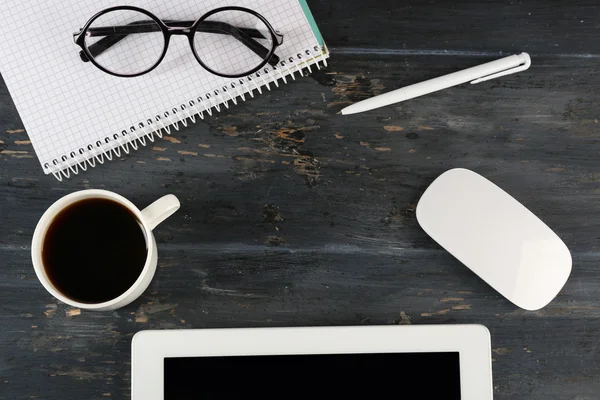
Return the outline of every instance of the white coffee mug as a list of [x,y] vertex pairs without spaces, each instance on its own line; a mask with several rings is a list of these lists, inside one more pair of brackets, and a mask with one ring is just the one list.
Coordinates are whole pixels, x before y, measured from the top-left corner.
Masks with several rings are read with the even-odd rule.
[[[179,200],[173,195],[167,195],[159,199],[141,211],[132,203],[124,197],[110,191],[90,189],[72,193],[58,200],[48,208],[39,221],[34,232],[31,249],[32,258],[34,269],[38,278],[47,291],[61,301],[74,307],[85,309],[102,311],[107,310],[113,310],[125,306],[139,297],[148,287],[155,273],[158,259],[156,242],[152,232],[154,228],[180,208]],[[132,286],[118,297],[105,302],[92,304],[78,302],[69,298],[63,294],[52,284],[43,265],[42,252],[45,236],[54,218],[64,209],[70,205],[81,200],[94,198],[108,199],[117,202],[125,207],[136,216],[143,230],[146,241],[147,253],[146,261],[141,273]]]

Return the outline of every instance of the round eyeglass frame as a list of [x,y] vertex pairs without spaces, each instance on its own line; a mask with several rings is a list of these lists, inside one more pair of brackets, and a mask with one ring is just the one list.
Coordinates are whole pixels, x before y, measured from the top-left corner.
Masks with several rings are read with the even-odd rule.
[[[171,37],[174,35],[182,35],[187,36],[193,54],[199,64],[206,70],[215,75],[227,78],[237,78],[250,75],[258,71],[266,65],[274,54],[276,49],[280,44],[277,37],[277,33],[265,17],[253,10],[247,8],[235,6],[220,7],[212,10],[206,13],[197,20],[188,28],[172,28],[167,25],[160,19],[153,14],[146,10],[135,6],[114,6],[106,9],[95,14],[84,26],[78,35],[75,39],[75,43],[80,47],[91,63],[104,72],[117,77],[137,77],[148,73],[155,69],[162,61],[167,53]],[[89,51],[85,43],[86,33],[94,21],[103,15],[115,11],[120,11],[127,10],[139,12],[147,16],[157,23],[160,28],[164,38],[164,47],[160,56],[154,65],[145,70],[131,74],[121,74],[110,70],[104,67],[96,61],[94,57]],[[215,14],[224,11],[237,11],[249,13],[256,17],[263,22],[268,29],[271,36],[272,45],[270,50],[262,62],[252,69],[238,74],[227,74],[219,72],[206,65],[198,55],[194,45],[195,41],[196,31],[200,24],[209,17]]]

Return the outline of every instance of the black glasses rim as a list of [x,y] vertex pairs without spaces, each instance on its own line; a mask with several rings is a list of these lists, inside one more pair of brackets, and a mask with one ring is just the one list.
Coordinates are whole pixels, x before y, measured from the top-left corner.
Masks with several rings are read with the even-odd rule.
[[[236,6],[227,6],[214,9],[206,13],[201,17],[192,25],[191,30],[192,34],[188,36],[192,52],[197,61],[207,70],[212,73],[219,76],[229,78],[237,78],[250,75],[258,71],[266,65],[275,52],[276,49],[279,45],[277,39],[276,31],[265,17],[256,11],[247,8]],[[252,69],[241,74],[224,74],[213,70],[204,63],[198,55],[194,45],[197,29],[204,20],[217,13],[224,11],[240,11],[249,13],[260,19],[267,27],[271,36],[272,43],[270,51],[259,65]]]
[[[127,5],[110,7],[100,11],[90,18],[75,38],[75,43],[80,47],[91,63],[105,73],[118,77],[131,78],[143,75],[150,72],[160,65],[166,55],[173,32],[162,20],[149,11],[139,7]],[[195,59],[201,66],[209,72],[215,75],[228,78],[239,78],[253,74],[265,66],[280,45],[278,38],[278,34],[266,18],[262,15],[254,10],[243,7],[235,6],[226,6],[213,9],[205,13],[191,25],[187,35],[190,46]],[[95,60],[94,56],[90,53],[85,44],[86,33],[94,21],[103,15],[112,11],[128,10],[140,12],[149,17],[159,25],[164,39],[164,44],[162,52],[154,65],[143,71],[132,74],[121,74],[110,70],[104,67]],[[214,70],[206,65],[197,54],[194,44],[195,36],[198,26],[209,17],[221,11],[240,11],[249,13],[260,19],[267,27],[271,36],[272,44],[270,51],[264,59],[257,67],[239,74],[225,74]]]
[[[110,7],[100,11],[90,18],[81,30],[78,37],[76,38],[75,43],[80,46],[84,53],[88,58],[90,62],[102,71],[111,75],[119,77],[137,77],[148,73],[155,69],[163,60],[167,52],[170,36],[168,33],[168,28],[160,19],[150,12],[144,9],[133,6],[126,5],[122,6],[118,6]],[[147,69],[133,74],[122,74],[109,70],[96,61],[94,56],[89,51],[85,43],[86,32],[95,20],[107,13],[122,10],[128,10],[140,12],[154,20],[159,26],[163,35],[164,40],[164,44],[162,52],[156,63]]]

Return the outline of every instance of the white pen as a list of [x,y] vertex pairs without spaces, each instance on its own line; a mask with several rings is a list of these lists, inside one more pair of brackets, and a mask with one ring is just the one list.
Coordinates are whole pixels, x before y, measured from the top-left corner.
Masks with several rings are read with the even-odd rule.
[[531,64],[530,54],[524,53],[517,55],[513,55],[477,66],[405,87],[355,103],[341,110],[341,114],[345,115],[358,113],[367,111],[404,101],[471,81],[471,84],[474,84],[525,70],[529,68]]

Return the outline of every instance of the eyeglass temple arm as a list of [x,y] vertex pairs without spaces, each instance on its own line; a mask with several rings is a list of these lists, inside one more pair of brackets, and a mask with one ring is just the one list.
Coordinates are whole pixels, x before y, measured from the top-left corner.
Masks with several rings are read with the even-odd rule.
[[[93,58],[101,54],[108,49],[119,42],[126,37],[128,33],[121,33],[117,34],[113,28],[101,27],[97,28],[90,28],[85,32],[91,36],[106,36],[87,47],[88,50]],[[137,31],[143,27],[138,27],[134,25],[148,25],[149,21],[137,21],[127,24],[130,26],[118,27],[116,28],[127,28],[133,31],[129,33],[139,32]],[[87,55],[83,50],[79,52],[80,57],[83,62],[89,62],[89,59]],[[160,31],[160,28],[152,29],[154,27],[150,26],[141,31],[143,32]]]
[[[256,54],[263,59],[267,57],[270,52],[271,51],[253,39],[255,31],[257,35],[261,35],[257,37],[265,38],[257,29],[238,28],[229,24],[221,22],[207,21],[205,26],[205,21],[201,24],[198,30],[202,32],[211,33],[226,33],[236,38]],[[280,62],[278,55],[272,54],[268,61],[270,65],[275,66]]]
[[[85,32],[91,36],[106,36],[88,47],[88,51],[94,57],[100,54],[116,44],[130,34],[139,33],[157,32],[161,29],[152,21],[136,21],[123,26],[90,28]],[[259,56],[265,58],[270,51],[252,38],[265,38],[259,30],[250,28],[239,28],[223,22],[211,21],[205,21],[199,26],[198,31],[202,32],[222,34],[227,34],[234,37]],[[176,21],[166,20],[165,22],[168,26],[189,28],[195,21]],[[280,59],[277,55],[273,54],[269,60],[269,64],[275,66],[279,63]],[[87,62],[90,61],[85,53],[81,50],[80,55],[82,61]],[[277,36],[278,46],[282,41],[282,35]]]

